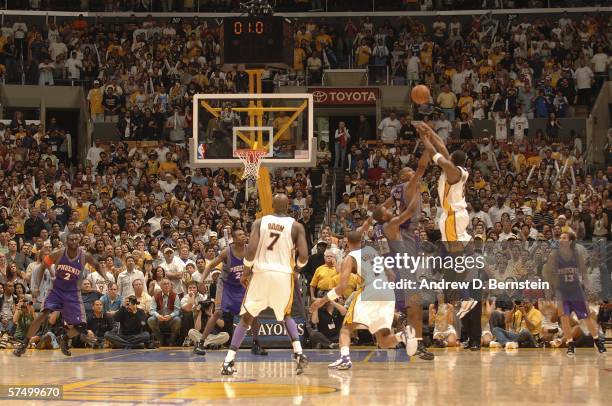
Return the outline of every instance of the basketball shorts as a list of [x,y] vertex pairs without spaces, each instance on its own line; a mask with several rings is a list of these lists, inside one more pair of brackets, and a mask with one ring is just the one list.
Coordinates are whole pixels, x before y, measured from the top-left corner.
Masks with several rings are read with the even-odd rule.
[[66,324],[73,325],[79,325],[87,322],[84,307],[82,300],[80,291],[70,292],[66,292],[56,289],[50,289],[42,305],[43,310],[60,311],[63,320]]
[[433,337],[433,339],[437,339],[444,340],[448,338],[451,334],[457,335],[455,328],[451,325],[449,325],[446,330],[442,331],[440,331],[434,328]]
[[221,310],[236,315],[240,313],[241,305],[244,299],[245,293],[245,288],[241,285],[237,286],[225,283],[224,284],[222,289],[221,300]]
[[395,300],[376,301],[364,299],[361,291],[358,291],[352,301],[344,318],[344,325],[357,324],[364,326],[373,334],[382,329],[391,329],[394,317],[395,305]]
[[243,301],[240,314],[248,313],[256,318],[262,311],[269,307],[273,310],[275,316],[278,321],[282,321],[286,315],[290,314],[293,302],[294,282],[293,273],[266,271],[259,271],[253,273]]
[[461,210],[463,211],[446,213],[446,211],[443,211],[439,220],[439,226],[441,234],[441,241],[452,241],[468,242],[471,240],[471,236],[466,232],[469,225],[469,216],[466,210]]
[[559,307],[562,309],[564,314],[569,316],[573,311],[579,320],[585,319],[589,316],[589,312],[585,301],[578,301],[564,300]]

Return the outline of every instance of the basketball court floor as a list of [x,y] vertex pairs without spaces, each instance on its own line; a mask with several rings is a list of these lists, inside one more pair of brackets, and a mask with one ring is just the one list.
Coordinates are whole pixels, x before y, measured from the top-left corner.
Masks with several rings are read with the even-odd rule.
[[[73,357],[65,357],[58,351],[29,351],[21,358],[15,358],[8,350],[0,352],[0,385],[63,385],[63,400],[44,401],[45,405],[58,404],[100,405],[105,404],[141,405],[152,404],[228,404],[251,405],[273,404],[294,405],[516,405],[544,404],[567,405],[608,405],[612,396],[612,357],[601,356],[591,349],[579,349],[574,359],[568,358],[563,350],[466,351],[453,349],[436,351],[436,359],[432,362],[417,360],[408,361],[404,351],[364,349],[352,351],[353,369],[348,371],[329,371],[326,365],[337,358],[337,351],[306,351],[311,362],[304,375],[296,377],[289,350],[271,350],[268,357],[253,357],[247,349],[238,353],[238,375],[227,377],[220,376],[220,365],[225,355],[224,351],[211,352],[204,357],[195,356],[190,350],[162,348],[155,350],[73,350]],[[21,400],[9,404],[43,404],[43,401]],[[0,402],[9,400],[4,389]]]

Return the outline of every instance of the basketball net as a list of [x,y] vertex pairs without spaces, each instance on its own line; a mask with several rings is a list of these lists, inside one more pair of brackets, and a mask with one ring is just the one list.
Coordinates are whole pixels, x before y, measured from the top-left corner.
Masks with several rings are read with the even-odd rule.
[[235,154],[243,162],[244,168],[242,179],[246,179],[250,180],[255,181],[259,178],[259,170],[261,163],[262,158],[270,152],[264,149],[257,149],[257,144],[256,142],[253,149],[236,149]]

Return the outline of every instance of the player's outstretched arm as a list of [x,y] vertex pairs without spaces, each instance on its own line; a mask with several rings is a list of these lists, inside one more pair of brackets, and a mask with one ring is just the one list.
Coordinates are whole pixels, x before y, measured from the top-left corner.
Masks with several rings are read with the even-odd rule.
[[416,123],[415,127],[419,133],[421,139],[424,143],[427,141],[433,146],[433,150],[443,155],[446,159],[450,159],[450,155],[443,141],[438,135],[430,126],[425,123]]
[[202,279],[200,280],[204,281],[208,276],[211,272],[211,270],[216,268],[219,264],[225,261],[226,261],[228,253],[229,248],[227,247],[220,252],[218,256],[216,256],[207,266],[206,264],[205,270],[202,275]]
[[417,169],[405,188],[404,189],[404,201],[410,201],[419,200],[412,197],[419,193],[418,187],[423,176],[427,168],[429,161],[432,155],[427,149],[422,155],[419,160]]
[[439,137],[430,127],[423,123],[424,124],[417,124],[416,127],[419,134],[427,149],[432,150],[428,145],[432,145],[435,152],[441,155],[436,158],[434,154],[436,164],[441,167],[447,177],[449,183],[452,184],[457,183],[461,178],[461,172],[457,166],[451,161],[450,156],[446,147]]
[[402,224],[409,220],[411,217],[415,215],[418,208],[418,199],[412,199],[412,200],[408,207],[399,215],[394,217],[389,221],[389,225],[393,227],[393,226],[398,227]]

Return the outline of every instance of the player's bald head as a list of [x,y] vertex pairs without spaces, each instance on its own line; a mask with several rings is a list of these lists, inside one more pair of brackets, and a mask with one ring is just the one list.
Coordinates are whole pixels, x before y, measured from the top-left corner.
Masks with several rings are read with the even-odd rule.
[[414,173],[413,169],[409,167],[405,167],[401,169],[399,173],[399,178],[401,182],[408,182]]
[[356,231],[352,231],[347,234],[347,239],[349,243],[349,244],[354,245],[360,244],[361,242],[362,236],[361,232]]
[[275,212],[280,213],[286,213],[288,209],[288,196],[282,193],[278,193],[280,194],[277,194],[273,197],[272,206]]

